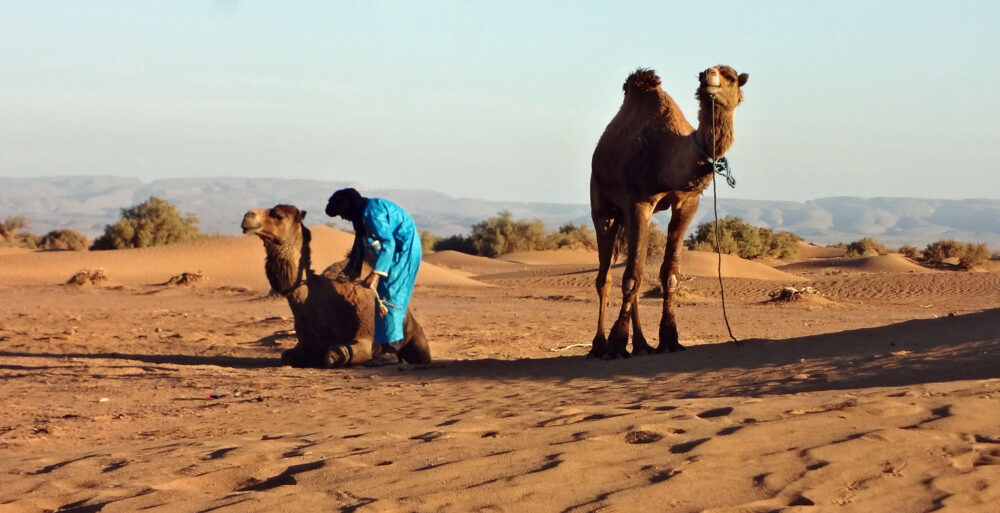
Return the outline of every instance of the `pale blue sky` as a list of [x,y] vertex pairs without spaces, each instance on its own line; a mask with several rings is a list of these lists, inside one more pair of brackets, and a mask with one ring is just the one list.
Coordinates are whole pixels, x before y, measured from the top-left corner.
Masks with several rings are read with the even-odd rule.
[[721,197],[802,200],[841,195],[947,198],[1000,197],[1000,101],[993,89],[1000,84],[1000,9],[997,1],[679,2],[456,2],[24,1],[0,0],[0,177],[99,174],[156,178],[222,176],[280,177],[356,181],[368,188],[429,188],[453,195],[488,199],[587,203],[590,157],[600,133],[621,104],[623,79],[638,66],[655,68],[692,123],[697,72],[724,62],[751,75],[736,121],[736,145],[728,155],[738,181],[736,190],[720,189]]

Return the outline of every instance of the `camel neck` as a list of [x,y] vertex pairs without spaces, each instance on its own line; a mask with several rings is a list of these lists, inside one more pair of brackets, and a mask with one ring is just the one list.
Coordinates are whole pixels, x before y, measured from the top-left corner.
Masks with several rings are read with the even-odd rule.
[[711,152],[713,148],[713,125],[714,127],[714,157],[721,158],[731,147],[734,140],[733,126],[734,116],[734,110],[715,105],[714,110],[714,117],[711,103],[703,102],[699,111],[699,126],[696,132],[696,140],[706,151]]
[[269,240],[266,244],[267,256],[265,266],[268,279],[272,290],[285,296],[292,302],[293,297],[298,297],[297,289],[305,285],[305,276],[311,264],[309,242],[310,234],[307,228],[302,227],[302,237],[279,244]]

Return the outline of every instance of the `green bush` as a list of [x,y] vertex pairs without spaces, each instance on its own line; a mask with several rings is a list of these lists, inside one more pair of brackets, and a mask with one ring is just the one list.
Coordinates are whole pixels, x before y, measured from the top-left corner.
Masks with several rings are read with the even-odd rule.
[[849,257],[884,255],[889,253],[889,251],[882,243],[871,237],[865,237],[865,238],[852,242],[847,245],[847,251],[846,255]]
[[122,209],[120,219],[116,224],[106,226],[104,234],[94,241],[93,249],[116,249],[148,247],[195,240],[203,237],[198,228],[199,221],[194,214],[189,213],[182,217],[177,211],[175,206],[165,200],[153,196],[146,201],[133,207]]
[[74,230],[68,229],[60,229],[51,231],[42,237],[38,244],[39,248],[45,250],[62,250],[83,251],[87,250],[90,245],[90,241],[85,236]]
[[512,252],[548,249],[547,236],[543,222],[537,219],[529,221],[525,220],[513,220],[512,215],[508,210],[500,213],[495,217],[489,218],[472,226],[472,231],[470,238],[478,254],[483,256],[492,257]]
[[439,239],[436,235],[429,231],[425,230],[420,230],[418,231],[421,243],[423,253],[428,253],[434,250],[435,245]]
[[567,223],[560,227],[557,232],[548,235],[547,246],[557,249],[563,248],[586,249],[597,250],[596,235],[585,225],[576,225],[572,223]]
[[783,231],[775,232],[768,228],[758,228],[746,223],[740,217],[727,216],[718,222],[719,232],[719,239],[716,243],[716,225],[715,221],[700,224],[688,238],[686,244],[690,249],[714,252],[718,250],[728,254],[736,254],[742,258],[754,258],[766,256],[781,258],[794,258],[797,254],[797,244],[802,238],[790,232]]
[[904,245],[899,248],[898,253],[907,258],[915,260],[919,260],[922,256],[920,252],[915,246],[909,245]]
[[450,250],[473,255],[478,255],[476,247],[468,236],[458,235],[453,235],[448,237],[436,240],[432,248],[435,251],[441,251]]

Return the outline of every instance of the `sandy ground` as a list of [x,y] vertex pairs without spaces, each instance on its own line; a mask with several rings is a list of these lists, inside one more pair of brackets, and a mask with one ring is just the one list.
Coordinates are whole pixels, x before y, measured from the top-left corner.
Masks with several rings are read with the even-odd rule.
[[[286,302],[268,298],[260,242],[251,237],[232,237],[146,250],[84,253],[0,251],[0,512],[489,511],[621,512],[666,511],[760,512],[785,511],[997,511],[1000,503],[1000,272],[989,266],[984,272],[929,271],[897,255],[864,259],[818,257],[778,268],[728,257],[723,263],[728,317],[742,347],[727,341],[713,254],[684,253],[684,291],[676,311],[685,352],[610,361],[585,360],[596,318],[594,255],[580,252],[521,254],[499,261],[446,253],[427,256],[413,302],[438,362],[428,368],[401,366],[339,370],[303,370],[281,367],[277,355],[296,341]],[[314,260],[318,267],[342,258],[351,240],[345,233],[314,227]],[[101,286],[62,285],[74,272],[102,267],[112,280]],[[649,293],[639,301],[646,334],[656,334],[661,301]],[[769,302],[770,293],[788,286],[818,290],[788,302]],[[198,270],[205,279],[194,286],[165,286],[171,276]]]

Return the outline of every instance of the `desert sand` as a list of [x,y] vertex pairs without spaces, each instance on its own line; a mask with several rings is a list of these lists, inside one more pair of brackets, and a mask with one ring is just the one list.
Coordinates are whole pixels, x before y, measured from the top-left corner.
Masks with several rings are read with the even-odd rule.
[[[803,261],[776,268],[727,256],[722,262],[728,317],[742,347],[731,342],[723,321],[715,255],[684,251],[678,320],[684,352],[606,361],[585,359],[596,320],[596,256],[583,251],[519,254],[496,261],[447,252],[426,255],[412,305],[429,336],[436,362],[429,367],[397,366],[335,370],[294,369],[280,366],[279,353],[295,344],[293,321],[284,300],[268,298],[261,243],[254,237],[222,237],[159,248],[89,253],[0,250],[0,512],[496,511],[613,512],[674,511],[750,512],[793,511],[905,512],[998,510],[1000,495],[1000,271],[991,265],[981,272],[931,271],[896,255],[851,260],[819,247]],[[344,257],[351,236],[319,225],[313,228],[313,261],[318,270]],[[654,344],[661,306],[657,294],[643,294],[639,308],[645,332]],[[770,301],[770,294],[785,287],[813,287],[821,301]],[[72,273],[102,267],[110,279],[102,285],[64,285]],[[204,279],[190,286],[165,285],[172,276],[199,271]],[[652,265],[643,288],[653,289],[657,265]]]

